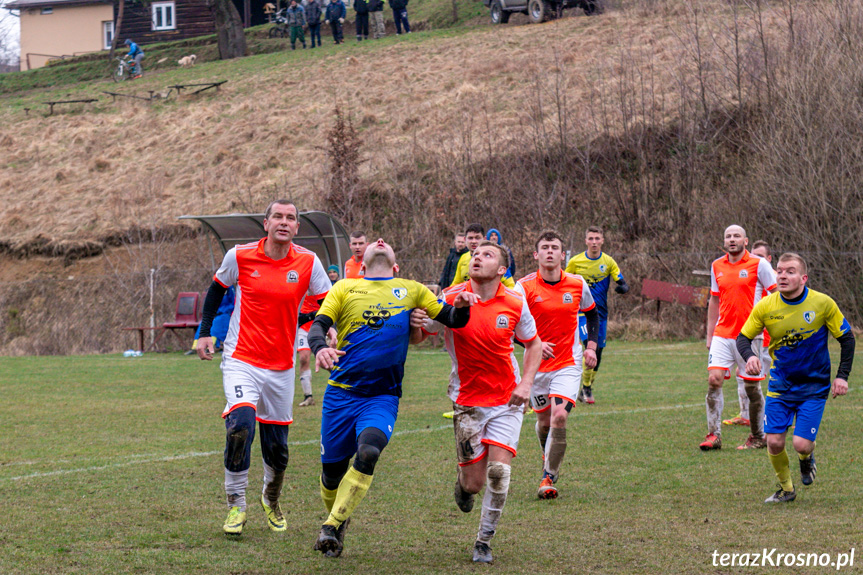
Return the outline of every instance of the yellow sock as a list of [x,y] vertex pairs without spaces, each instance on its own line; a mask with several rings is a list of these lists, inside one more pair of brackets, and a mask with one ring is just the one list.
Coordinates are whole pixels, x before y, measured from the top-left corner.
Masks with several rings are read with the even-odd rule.
[[589,387],[592,385],[595,374],[595,370],[591,369],[584,369],[582,377],[582,385],[585,387]]
[[350,517],[355,509],[366,495],[372,481],[373,476],[364,474],[351,467],[342,479],[338,488],[334,503],[329,516],[324,524],[336,527],[340,526],[346,519]]
[[322,500],[328,512],[331,512],[335,501],[338,489],[332,489],[334,490],[327,489],[321,481],[320,484],[320,491]]
[[793,491],[793,484],[791,478],[791,474],[787,452],[783,449],[779,454],[774,455],[768,451],[768,455],[771,463],[774,469],[781,486],[784,491]]
[[[798,452],[797,454],[799,459],[802,460],[807,460],[811,457],[812,451],[808,454],[802,454]],[[816,442],[813,442],[813,451],[816,444]]]

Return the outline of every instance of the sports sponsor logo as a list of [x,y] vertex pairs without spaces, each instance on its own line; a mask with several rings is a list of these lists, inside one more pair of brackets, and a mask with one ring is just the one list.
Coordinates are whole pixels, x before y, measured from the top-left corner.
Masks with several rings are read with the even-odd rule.
[[505,315],[502,314],[497,317],[496,322],[496,327],[499,329],[505,329],[509,327],[509,318]]
[[566,304],[572,304],[573,302],[573,298],[571,293],[564,293],[563,296],[563,303]]
[[806,322],[810,324],[815,320],[816,314],[814,311],[808,311],[804,312],[803,317]]
[[382,328],[387,320],[391,317],[390,311],[383,309],[373,309],[371,310],[367,310],[363,312],[363,317],[366,321],[366,324],[373,330],[378,330]]
[[262,275],[257,271],[259,270],[254,270],[252,274],[251,275],[250,273],[251,277],[256,278],[260,277]]
[[287,272],[286,278],[286,282],[289,283],[298,283],[299,279],[299,274],[295,270],[291,270]]
[[393,288],[392,291],[393,295],[399,300],[401,300],[405,298],[408,294],[408,289],[403,287],[399,288]]

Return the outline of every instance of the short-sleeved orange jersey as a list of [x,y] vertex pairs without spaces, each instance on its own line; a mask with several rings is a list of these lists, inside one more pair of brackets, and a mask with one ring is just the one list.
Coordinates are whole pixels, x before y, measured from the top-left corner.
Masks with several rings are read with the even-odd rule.
[[527,304],[536,323],[538,335],[544,343],[554,343],[554,358],[544,359],[539,368],[539,372],[549,372],[575,365],[574,357],[581,347],[580,338],[576,337],[579,324],[578,315],[579,311],[588,311],[596,307],[587,282],[580,276],[560,271],[560,280],[554,284],[548,284],[537,271],[517,281],[516,289],[524,294]]
[[719,316],[713,336],[736,339],[754,306],[762,297],[762,293],[776,288],[775,275],[769,263],[745,250],[742,258],[734,264],[730,262],[727,254],[713,262],[711,266],[711,295],[719,298]]
[[[536,326],[522,294],[500,284],[494,297],[485,302],[478,302],[471,307],[469,323],[463,328],[445,330],[445,342],[452,361],[449,391],[449,397],[458,405],[487,407],[507,404],[514,389],[520,380],[519,367],[513,352],[513,336],[524,342],[537,338]],[[446,302],[452,305],[457,295],[463,291],[471,291],[471,283],[468,281],[446,289],[443,294]],[[444,326],[432,321],[433,329],[438,330]]]
[[293,368],[293,352],[299,311],[305,295],[318,299],[329,291],[331,284],[320,261],[312,251],[293,243],[285,259],[273,260],[264,253],[266,237],[257,242],[237,246],[228,251],[213,279],[225,287],[237,284],[235,304],[224,346],[224,355],[261,368],[281,371]]
[[360,278],[364,276],[364,272],[362,269],[362,259],[358,262],[352,257],[345,262],[344,269],[345,272],[344,279],[349,279]]

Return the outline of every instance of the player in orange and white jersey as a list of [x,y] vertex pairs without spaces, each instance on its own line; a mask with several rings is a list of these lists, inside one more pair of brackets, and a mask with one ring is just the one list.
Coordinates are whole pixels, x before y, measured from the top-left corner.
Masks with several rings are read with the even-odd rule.
[[[736,366],[738,374],[743,377],[745,390],[750,402],[749,409],[750,435],[740,449],[767,447],[763,427],[763,415],[764,399],[760,384],[766,374],[752,375],[746,373],[746,366],[736,347],[736,338],[755,304],[761,299],[764,292],[773,292],[776,288],[775,274],[767,261],[751,255],[746,248],[748,241],[745,230],[737,224],[727,227],[724,233],[724,247],[727,254],[711,264],[711,295],[708,307],[707,331],[708,363],[708,393],[706,397],[706,407],[708,434],[699,446],[702,451],[721,449],[721,416],[724,404],[722,389],[723,381],[730,378],[732,368]],[[757,344],[756,354],[760,354],[761,340]]]
[[300,317],[299,311],[306,295],[321,301],[332,286],[321,263],[314,253],[291,242],[299,229],[299,216],[296,206],[288,200],[276,200],[268,206],[263,224],[267,235],[258,242],[237,246],[228,251],[210,286],[205,300],[197,351],[202,360],[211,360],[213,356],[212,339],[209,335],[210,325],[224,293],[229,286],[236,285],[235,308],[226,338],[221,366],[226,405],[222,416],[226,423],[225,486],[229,513],[222,530],[229,535],[240,535],[246,520],[246,492],[251,449],[257,419],[263,457],[264,481],[261,503],[271,531],[285,531],[287,527],[278,502],[288,460],[288,426],[292,421],[292,402],[294,390],[294,349],[298,322],[305,323],[311,316]]
[[[555,231],[544,231],[536,242],[534,256],[538,263],[539,270],[517,281],[516,289],[523,294],[536,323],[538,334],[542,341],[542,361],[531,392],[532,407],[537,414],[536,432],[544,453],[543,473],[537,496],[542,499],[553,499],[559,495],[555,484],[559,476],[559,470],[567,448],[566,427],[568,414],[575,404],[582,377],[582,361],[589,370],[597,364],[596,350],[598,343],[599,319],[592,293],[585,279],[577,275],[565,273],[562,268],[565,258],[562,237]],[[579,336],[579,312],[584,313],[587,321],[588,342],[583,352]]]
[[[311,383],[311,351],[308,340],[308,332],[312,324],[311,320],[298,327],[296,342],[296,348],[300,371],[300,382],[304,397],[298,406],[303,407],[314,405],[314,400]],[[306,298],[300,310],[301,315],[307,314],[314,315],[320,308],[320,303],[313,298]]]
[[344,279],[351,279],[363,277],[365,271],[363,267],[363,259],[368,243],[364,232],[360,231],[355,231],[350,234],[350,247],[353,255],[345,262],[344,269]]
[[[469,271],[470,280],[444,290],[444,300],[450,304],[463,292],[475,293],[480,300],[472,306],[467,325],[457,330],[445,329],[445,341],[452,363],[448,394],[453,402],[454,414],[453,418],[459,469],[455,487],[455,502],[464,513],[472,510],[474,496],[485,486],[479,530],[474,546],[473,562],[489,563],[493,560],[489,542],[495,533],[508,494],[512,459],[516,453],[523,415],[542,355],[542,347],[533,318],[522,294],[500,284],[509,264],[507,249],[485,240],[474,251]],[[519,378],[519,367],[513,352],[513,336],[525,344],[523,376]],[[444,327],[437,322],[426,322],[425,333],[438,331]]]

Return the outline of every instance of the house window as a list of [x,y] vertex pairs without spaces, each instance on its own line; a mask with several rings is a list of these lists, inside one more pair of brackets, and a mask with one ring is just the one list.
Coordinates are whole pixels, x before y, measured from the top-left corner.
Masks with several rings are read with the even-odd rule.
[[51,7],[46,7],[42,8],[40,13],[43,15],[49,15],[53,13],[53,8]]
[[153,30],[172,30],[176,28],[175,21],[175,2],[154,2],[152,5]]
[[103,41],[104,49],[110,49],[113,40],[114,34],[114,21],[102,21],[103,35]]

